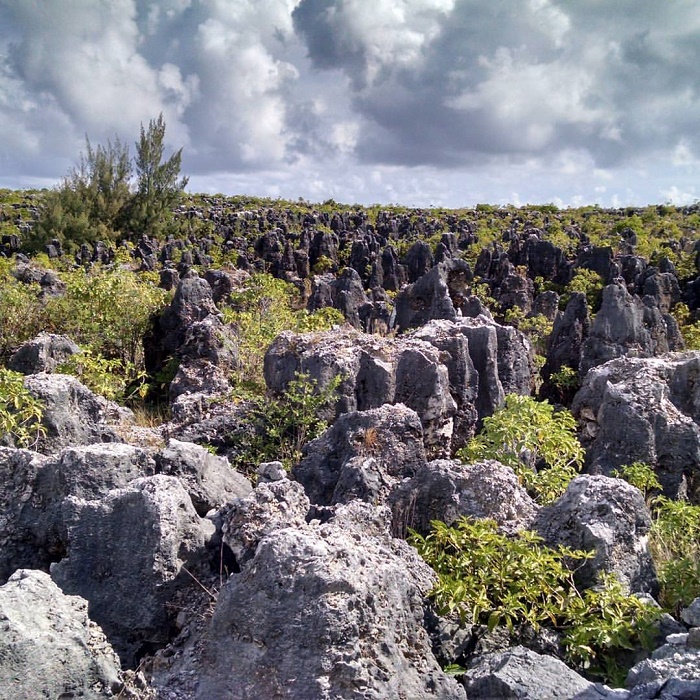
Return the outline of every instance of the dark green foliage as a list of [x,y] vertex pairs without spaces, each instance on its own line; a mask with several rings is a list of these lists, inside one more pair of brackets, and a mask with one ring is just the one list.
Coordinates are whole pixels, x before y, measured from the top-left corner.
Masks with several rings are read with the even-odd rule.
[[157,120],[151,120],[146,131],[142,124],[135,162],[137,181],[136,190],[127,207],[122,229],[139,234],[158,235],[163,231],[172,218],[172,209],[177,203],[188,182],[188,177],[179,178],[182,153],[182,148],[164,161],[165,122],[161,113]]
[[562,642],[567,660],[578,668],[608,681],[619,680],[621,675],[616,656],[619,651],[650,645],[653,637],[653,624],[661,612],[624,592],[614,576],[604,576],[596,590],[579,591],[575,585],[571,566],[593,554],[562,547],[555,549],[547,547],[536,533],[525,531],[512,538],[501,534],[493,521],[462,518],[452,527],[437,521],[432,523],[433,529],[425,538],[413,532],[409,541],[437,574],[438,580],[430,595],[441,614],[456,613],[464,624],[484,625],[491,629],[499,625],[512,629],[517,626],[528,625],[536,630],[545,625],[563,633]]
[[336,398],[336,391],[342,379],[339,375],[326,387],[320,390],[316,382],[304,374],[297,374],[295,380],[290,382],[285,393],[278,397],[264,397],[253,400],[247,419],[248,424],[242,438],[243,448],[235,461],[235,466],[248,475],[253,476],[255,470],[260,463],[277,460],[282,461],[288,469],[300,459],[302,447],[309,441],[319,436],[328,426],[327,422],[320,417],[322,411],[332,405]]
[[[70,171],[59,186],[45,195],[39,219],[29,233],[23,234],[23,248],[29,252],[40,252],[51,241],[55,239],[68,248],[98,241],[112,242],[125,237],[137,237],[142,234],[155,235],[161,233],[172,218],[172,208],[178,201],[187,183],[187,178],[180,178],[181,149],[164,162],[165,123],[161,114],[157,120],[151,120],[147,131],[142,125],[140,139],[136,146],[137,154],[133,164],[127,147],[119,140],[95,147],[86,138],[86,151],[80,157],[78,165]],[[132,188],[132,176],[135,170],[137,178],[136,188]]]

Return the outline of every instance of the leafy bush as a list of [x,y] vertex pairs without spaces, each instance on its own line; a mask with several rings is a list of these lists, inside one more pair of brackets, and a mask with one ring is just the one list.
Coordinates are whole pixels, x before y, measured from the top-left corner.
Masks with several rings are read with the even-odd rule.
[[[128,148],[117,138],[105,146],[99,145],[94,148],[86,139],[86,152],[81,155],[78,165],[70,171],[59,186],[46,195],[38,222],[22,238],[23,247],[30,252],[40,252],[53,238],[70,247],[101,241],[115,241],[119,238],[142,234],[155,235],[161,233],[172,218],[171,210],[179,199],[187,183],[187,178],[180,179],[181,149],[163,162],[165,124],[161,113],[157,120],[151,120],[147,129],[141,126],[140,140],[136,144],[137,155],[132,163]],[[136,170],[136,186],[133,192],[131,183]]]
[[41,422],[43,415],[43,403],[31,395],[24,385],[24,375],[0,367],[0,441],[8,441],[16,446],[30,448],[36,445],[37,440],[46,432]]
[[279,397],[255,399],[247,416],[249,430],[244,433],[242,451],[239,457],[234,460],[236,466],[251,477],[260,463],[277,460],[282,461],[288,468],[300,460],[302,447],[309,441],[319,436],[327,427],[328,423],[319,416],[323,410],[334,403],[337,389],[342,378],[338,376],[326,387],[320,390],[315,380],[311,380],[307,374],[297,374],[295,379],[290,382],[284,394]]
[[451,527],[439,521],[432,522],[432,530],[425,538],[413,532],[409,541],[437,574],[438,580],[430,595],[440,614],[456,613],[464,624],[485,625],[489,630],[501,624],[511,630],[517,625],[529,625],[537,631],[543,625],[563,632],[562,641],[568,661],[608,681],[619,676],[615,658],[618,650],[646,646],[651,643],[653,623],[661,612],[632,596],[627,596],[612,575],[603,577],[599,588],[582,592],[576,588],[570,566],[593,554],[560,546],[557,550],[547,547],[536,533],[525,531],[512,538],[500,533],[494,521],[463,518]]
[[[136,395],[144,396],[147,389],[145,371],[139,371],[133,363],[120,358],[109,359],[85,346],[81,353],[71,356],[66,362],[59,366],[57,371],[75,376],[92,391],[114,401],[124,402]],[[135,385],[135,389],[127,390]]]
[[40,298],[40,288],[37,283],[25,284],[18,281],[8,275],[4,277],[0,273],[0,358],[7,358],[21,345],[37,335],[45,327],[45,318],[43,305]]
[[637,462],[630,465],[626,465],[612,473],[623,478],[643,492],[651,506],[653,521],[650,536],[650,548],[655,565],[660,586],[659,602],[668,611],[677,615],[681,608],[687,605],[700,595],[700,506],[694,506],[684,500],[673,500],[663,496],[649,497],[662,489],[654,470],[647,464]]
[[303,332],[327,330],[344,321],[342,313],[335,309],[327,308],[311,313],[299,307],[299,293],[293,285],[265,273],[251,275],[241,290],[232,294],[229,306],[222,307],[225,321],[236,326],[239,342],[239,358],[241,366],[237,378],[239,385],[249,388],[259,394],[264,391],[263,368],[264,353],[276,336],[284,330]]
[[652,503],[652,507],[654,518],[650,535],[650,547],[655,563],[661,590],[659,600],[662,606],[669,611],[677,614],[681,608],[690,604],[696,597],[700,596],[700,506],[695,506],[683,500],[675,501],[659,495]]
[[512,468],[528,491],[535,499],[544,504],[551,502],[561,495],[582,466],[584,453],[576,435],[576,421],[567,409],[556,410],[547,401],[539,402],[531,397],[508,394],[504,406],[491,416],[484,419],[482,431],[456,454],[462,461],[471,462],[487,459],[495,459]]
[[47,302],[46,313],[49,325],[53,331],[69,335],[75,342],[89,347],[92,352],[108,359],[121,361],[124,367],[131,365],[139,369],[142,364],[142,339],[150,326],[152,317],[167,303],[168,293],[156,286],[154,279],[146,274],[139,274],[120,268],[108,269],[94,266],[89,270],[78,270],[62,273],[61,277],[66,286],[64,294]]

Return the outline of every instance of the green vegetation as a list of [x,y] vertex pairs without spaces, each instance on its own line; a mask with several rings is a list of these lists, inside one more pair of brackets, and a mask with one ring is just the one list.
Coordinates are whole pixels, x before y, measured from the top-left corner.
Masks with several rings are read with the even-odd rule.
[[336,399],[336,391],[342,379],[338,376],[324,388],[319,388],[315,380],[311,380],[307,374],[298,375],[289,384],[286,391],[280,397],[260,397],[254,400],[248,413],[241,441],[243,448],[234,465],[252,478],[259,463],[280,460],[288,468],[300,460],[302,448],[307,442],[319,436],[329,425],[320,416],[324,410],[332,406]]
[[642,646],[650,647],[655,623],[661,611],[625,594],[618,581],[612,576],[603,577],[598,588],[581,591],[575,585],[571,566],[593,554],[562,547],[555,549],[547,547],[536,533],[525,531],[512,538],[501,534],[493,521],[462,518],[452,527],[437,521],[433,522],[431,531],[425,538],[413,532],[409,540],[423,558],[437,572],[438,580],[430,595],[440,614],[457,614],[463,624],[485,625],[489,630],[503,624],[510,630],[517,626],[528,625],[536,630],[545,625],[563,633],[562,642],[567,660],[578,668],[607,681],[620,681],[624,674],[617,661],[618,651]]
[[[151,120],[147,130],[142,125],[140,139],[136,146],[137,155],[133,163],[130,158],[128,147],[119,140],[94,147],[87,139],[85,153],[81,154],[78,165],[70,171],[59,186],[44,196],[39,219],[29,232],[22,236],[24,248],[31,252],[41,252],[47,243],[55,239],[69,248],[99,241],[110,242],[143,234],[156,235],[163,233],[172,219],[172,207],[178,202],[188,179],[179,177],[181,149],[164,161],[165,124],[161,113],[157,120]],[[135,170],[137,183],[133,192],[131,182]]]
[[506,397],[504,405],[491,416],[484,419],[482,431],[456,454],[464,462],[494,459],[513,469],[529,493],[540,503],[547,505],[561,495],[582,466],[584,453],[576,435],[576,421],[567,409],[556,410],[546,401],[539,402],[531,397],[510,394]]
[[24,385],[24,375],[0,367],[0,444],[7,442],[18,447],[31,448],[35,446],[39,438],[45,433],[45,429],[41,423],[43,416],[43,403],[32,396]]
[[660,587],[659,603],[668,611],[676,614],[700,595],[700,506],[692,505],[685,500],[673,500],[661,495],[653,497],[662,487],[653,469],[645,463],[636,462],[614,471],[612,475],[623,478],[643,492],[652,509],[653,523],[650,535],[650,547],[657,571]]
[[263,366],[264,352],[278,334],[285,330],[304,332],[329,330],[336,324],[345,322],[342,313],[335,309],[327,307],[310,314],[300,303],[298,290],[291,284],[265,273],[257,273],[248,278],[241,289],[231,295],[230,304],[222,308],[225,321],[235,326],[239,339],[239,352],[240,368],[235,379],[239,387],[259,393],[264,392]]

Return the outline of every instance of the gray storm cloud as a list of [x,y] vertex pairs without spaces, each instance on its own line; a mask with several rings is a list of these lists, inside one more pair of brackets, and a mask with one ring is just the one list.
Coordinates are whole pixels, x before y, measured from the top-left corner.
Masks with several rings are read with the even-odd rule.
[[86,133],[96,142],[118,134],[127,140],[137,137],[139,125],[163,111],[173,147],[185,146],[185,164],[191,174],[244,173],[283,180],[290,168],[317,173],[330,168],[431,168],[435,171],[525,165],[611,170],[656,157],[675,167],[696,168],[700,153],[696,130],[700,112],[700,5],[693,0],[660,3],[650,0],[619,0],[613,4],[589,0],[331,0],[33,0],[0,0],[0,130],[14,136],[0,144],[0,172],[41,177],[59,177],[79,150]]

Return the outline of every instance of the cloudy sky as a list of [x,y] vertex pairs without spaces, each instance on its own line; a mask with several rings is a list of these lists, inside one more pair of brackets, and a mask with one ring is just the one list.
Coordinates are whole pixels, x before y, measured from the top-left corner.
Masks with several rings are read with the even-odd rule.
[[479,202],[523,204],[553,202],[563,207],[595,203],[605,206],[667,202],[689,204],[700,198],[700,4],[698,0],[233,0],[0,0],[0,187],[51,187],[74,165],[88,135],[94,144],[118,137],[133,144],[141,124],[163,112],[171,148],[183,147],[183,172],[191,177],[189,190],[350,203],[398,203],[413,206],[469,206]]

